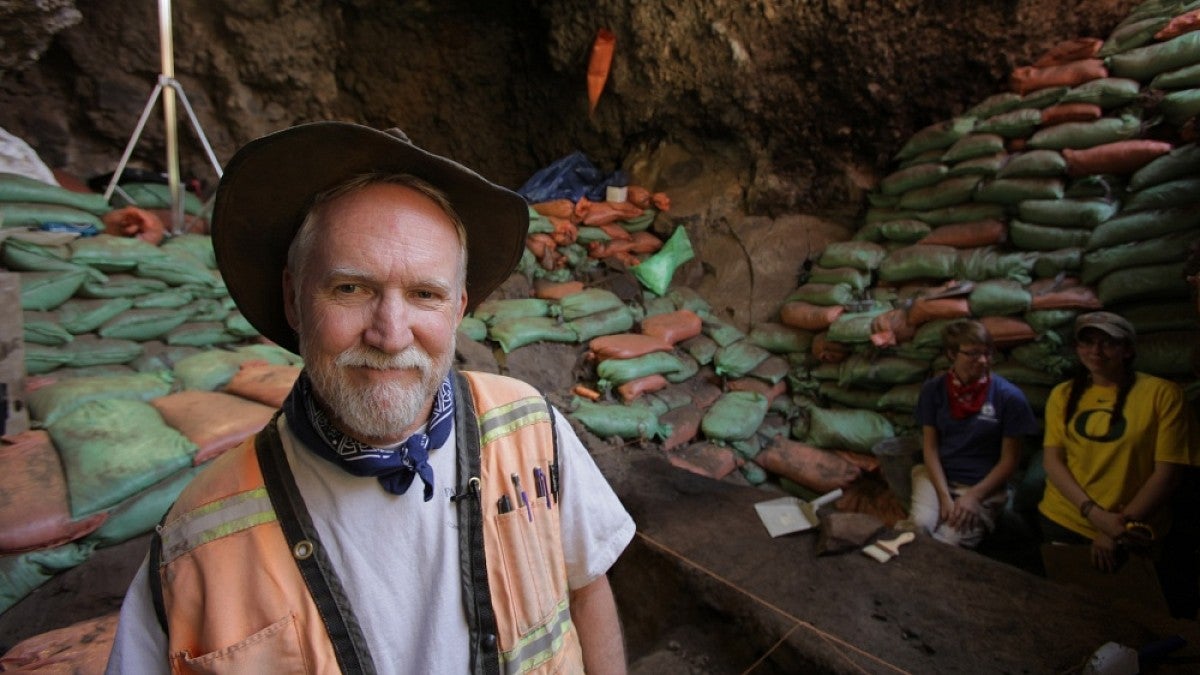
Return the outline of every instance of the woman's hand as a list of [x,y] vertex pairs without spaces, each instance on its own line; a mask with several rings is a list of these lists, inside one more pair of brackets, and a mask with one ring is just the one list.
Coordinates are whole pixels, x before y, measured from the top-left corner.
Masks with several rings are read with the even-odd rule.
[[946,521],[956,529],[963,530],[978,525],[982,508],[980,501],[971,491],[967,491],[954,500],[950,515]]
[[1097,506],[1092,508],[1088,514],[1088,520],[1097,530],[1112,540],[1118,540],[1126,536],[1126,518],[1122,513],[1107,511]]
[[1093,540],[1091,551],[1092,563],[1096,568],[1106,572],[1112,572],[1116,571],[1117,565],[1116,541],[1101,530]]

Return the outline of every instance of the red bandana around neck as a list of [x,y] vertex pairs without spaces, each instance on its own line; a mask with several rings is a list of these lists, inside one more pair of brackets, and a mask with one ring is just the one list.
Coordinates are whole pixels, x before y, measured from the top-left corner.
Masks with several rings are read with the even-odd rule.
[[947,374],[946,381],[950,411],[954,419],[964,419],[979,412],[986,399],[990,381],[990,373],[983,378],[973,383],[962,384],[952,369]]

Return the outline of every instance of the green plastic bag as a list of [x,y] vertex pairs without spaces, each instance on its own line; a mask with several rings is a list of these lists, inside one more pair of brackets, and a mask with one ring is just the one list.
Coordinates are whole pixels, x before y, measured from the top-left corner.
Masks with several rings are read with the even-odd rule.
[[88,277],[88,273],[82,269],[71,271],[37,272],[20,272],[20,285],[21,309],[46,311],[55,309],[74,295],[80,288]]
[[725,441],[745,440],[751,438],[762,423],[768,408],[767,398],[758,392],[746,391],[731,391],[723,394],[704,415],[701,422],[701,430],[707,438]]
[[659,251],[632,268],[633,274],[646,288],[659,295],[666,293],[675,272],[682,265],[694,257],[693,248],[684,227],[677,227]]
[[883,416],[878,413],[867,410],[811,408],[809,412],[809,426],[807,442],[816,447],[826,449],[843,449],[870,455],[873,446],[880,441],[895,437],[893,425]]
[[115,376],[74,378],[53,383],[30,392],[27,398],[31,417],[49,426],[90,401],[110,399],[124,399],[147,401],[167,394],[172,390],[173,377],[170,373],[159,372]]
[[141,401],[109,398],[87,402],[48,426],[48,430],[61,457],[67,481],[72,515],[79,518],[114,506],[171,475],[191,465],[197,447],[179,432],[167,425],[154,407]]

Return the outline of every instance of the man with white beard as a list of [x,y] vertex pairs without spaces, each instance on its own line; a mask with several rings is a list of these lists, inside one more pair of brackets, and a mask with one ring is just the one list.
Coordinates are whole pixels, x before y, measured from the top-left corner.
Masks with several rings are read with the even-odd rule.
[[327,122],[296,126],[251,142],[233,157],[219,185],[211,230],[220,270],[239,309],[263,335],[303,356],[306,366],[278,415],[252,440],[226,453],[190,484],[164,519],[126,598],[108,668],[109,673],[339,672],[424,673],[625,672],[624,654],[615,605],[605,574],[633,536],[632,521],[565,420],[532,387],[507,377],[452,371],[458,322],[512,272],[521,255],[528,223],[525,200],[451,161],[415,147],[398,129],[385,132],[347,123]]

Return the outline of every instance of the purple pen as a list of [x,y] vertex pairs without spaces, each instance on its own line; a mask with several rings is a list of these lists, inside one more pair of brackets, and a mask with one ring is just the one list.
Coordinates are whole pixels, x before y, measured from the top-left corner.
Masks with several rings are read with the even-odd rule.
[[551,496],[549,491],[545,473],[540,467],[534,467],[533,472],[535,479],[535,485],[537,497],[546,499],[547,510],[552,509],[551,502]]
[[523,489],[521,485],[520,479],[518,474],[514,473],[510,476],[515,489],[520,498],[522,504],[526,507],[529,521],[532,522],[533,518],[531,505],[528,499],[527,493]]

